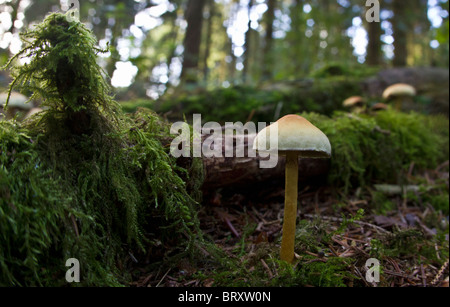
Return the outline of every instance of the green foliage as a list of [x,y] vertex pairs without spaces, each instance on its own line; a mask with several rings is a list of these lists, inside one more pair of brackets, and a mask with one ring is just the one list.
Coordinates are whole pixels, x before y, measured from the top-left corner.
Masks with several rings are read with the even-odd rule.
[[334,63],[328,63],[322,67],[315,71],[311,73],[311,76],[315,78],[328,78],[332,77],[359,78],[367,77],[375,75],[379,69],[377,68],[369,67],[362,65],[352,65],[350,66],[341,64],[341,63],[336,62]]
[[[381,112],[375,118],[378,125],[383,128],[391,132],[391,137],[394,141],[391,145],[396,154],[396,159],[399,159],[401,166],[406,167],[412,162],[421,167],[431,167],[435,166],[437,162],[442,162],[449,159],[444,154],[445,142],[449,142],[443,136],[433,131],[432,120],[440,117],[427,116],[415,113],[411,113],[407,114],[399,112]],[[448,135],[448,118],[447,121],[447,130],[446,134]]]
[[185,93],[178,96],[165,96],[156,102],[139,100],[121,103],[127,112],[132,112],[141,106],[150,108],[161,114],[166,114],[172,120],[183,120],[184,117],[191,118],[193,114],[202,114],[202,118],[205,122],[212,121],[223,123],[228,122],[245,122],[249,119],[254,122],[272,122],[277,120],[276,115],[279,110],[279,116],[293,113],[304,112],[313,112],[330,115],[336,110],[342,109],[342,103],[351,93],[356,95],[362,92],[357,82],[350,78],[336,78],[334,79],[319,79],[314,81],[308,80],[298,82],[282,82],[268,85],[261,88],[241,86],[217,89],[210,91],[200,91],[193,93]]
[[345,191],[352,187],[365,186],[374,182],[401,184],[405,183],[406,172],[413,161],[418,168],[435,168],[438,163],[448,160],[448,151],[445,147],[448,143],[448,125],[446,130],[442,124],[443,120],[439,116],[439,130],[433,124],[433,117],[414,113],[407,114],[394,111],[385,111],[373,116],[356,116],[338,112],[331,118],[313,113],[303,113],[302,115],[309,120],[326,134],[330,140],[333,150],[329,179],[331,184],[336,187],[343,187]]
[[50,277],[49,269],[55,266],[62,268],[65,264],[61,261],[52,263],[48,258],[53,250],[60,249],[65,239],[61,234],[61,226],[69,222],[68,215],[72,214],[79,215],[74,210],[70,209],[71,198],[66,195],[57,181],[51,179],[51,173],[47,170],[43,169],[33,143],[24,130],[18,128],[9,122],[3,121],[0,124],[0,248],[0,286],[20,285],[25,278],[33,281],[29,285],[41,285],[43,279]]
[[384,215],[390,211],[396,209],[396,203],[387,197],[385,193],[381,192],[374,191],[373,193],[372,191],[372,200],[371,205],[373,208],[375,214],[377,214]]
[[[311,256],[307,253],[323,253],[331,243],[331,238],[335,233],[327,233],[326,229],[327,225],[321,219],[311,221],[301,220],[296,230],[296,252],[300,255],[301,259],[293,265],[279,260],[279,245],[269,244],[260,244],[252,247],[252,253],[245,255],[237,255],[231,264],[214,274],[214,286],[221,287],[298,287],[304,286],[327,287],[345,287],[349,281],[358,278],[351,273],[350,267],[354,259],[328,256],[318,260],[316,256]],[[342,225],[344,229],[361,216],[349,217]],[[272,273],[268,275],[268,268]]]
[[21,33],[21,39],[27,45],[6,64],[8,68],[16,59],[28,57],[32,59],[28,65],[14,66],[12,73],[14,80],[11,87],[17,86],[22,90],[27,90],[33,92],[32,98],[43,98],[43,105],[56,110],[77,111],[85,109],[101,108],[110,111],[113,107],[113,102],[109,94],[110,89],[103,76],[103,72],[96,61],[98,53],[103,51],[95,47],[96,39],[92,34],[82,23],[74,21],[69,22],[67,16],[55,13],[48,16],[42,23],[37,25],[34,29],[27,32]]
[[410,229],[397,230],[392,233],[386,234],[383,238],[371,240],[371,250],[370,255],[378,259],[383,259],[386,257],[407,257],[412,255],[421,256],[417,261],[423,261],[440,264],[438,265],[443,265],[446,259],[448,259],[448,243],[443,236],[435,236],[432,238],[428,238],[420,231],[414,228],[408,228]]
[[15,80],[11,86],[20,85],[21,89],[34,91],[33,96],[45,99],[48,109],[23,124],[5,122],[0,125],[0,184],[0,216],[2,231],[0,246],[2,268],[8,268],[0,276],[0,285],[37,285],[52,286],[64,283],[65,261],[70,258],[77,258],[82,266],[82,285],[97,286],[125,284],[131,278],[125,270],[130,252],[138,256],[153,248],[163,249],[155,256],[155,261],[191,256],[197,254],[193,246],[205,243],[199,231],[196,203],[189,193],[187,182],[197,182],[201,180],[190,176],[201,176],[197,164],[191,163],[185,168],[178,166],[165,145],[170,136],[168,125],[162,122],[154,113],[143,111],[128,117],[123,114],[109,95],[107,86],[95,61],[94,36],[79,22],[68,23],[64,15],[51,13],[43,23],[23,36],[31,40],[21,53],[32,56],[30,64],[14,68]]
[[345,287],[349,280],[357,278],[351,274],[349,268],[351,260],[349,259],[334,257],[328,258],[326,262],[308,262],[308,260],[312,260],[315,258],[311,256],[303,258],[304,264],[299,265],[295,270],[291,268],[285,267],[280,277],[273,284],[273,286],[282,286],[285,282],[293,286],[303,286],[326,287]]

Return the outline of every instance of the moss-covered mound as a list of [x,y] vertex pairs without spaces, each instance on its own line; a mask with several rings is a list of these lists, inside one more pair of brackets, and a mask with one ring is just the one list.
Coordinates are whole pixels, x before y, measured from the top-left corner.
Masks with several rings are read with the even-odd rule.
[[126,102],[121,103],[125,112],[134,112],[138,106],[154,109],[157,113],[166,114],[170,120],[180,120],[185,115],[188,119],[193,114],[201,114],[204,121],[215,121],[220,123],[252,120],[258,122],[270,122],[276,120],[283,115],[307,111],[330,115],[336,110],[341,110],[343,101],[350,96],[363,94],[359,84],[360,78],[335,78],[308,80],[296,82],[281,82],[260,87],[238,86],[227,88],[221,88],[209,91],[198,90],[197,92],[179,94],[175,96],[167,96],[155,102],[143,100]]
[[0,285],[65,285],[66,259],[73,258],[80,260],[82,285],[120,285],[130,280],[126,267],[142,255],[152,263],[175,257],[193,255],[195,251],[194,246],[203,242],[198,226],[196,203],[186,182],[201,182],[201,173],[192,162],[185,168],[178,167],[165,142],[170,138],[168,126],[153,113],[142,110],[132,116],[125,116],[109,94],[109,88],[103,77],[101,68],[95,62],[96,52],[94,36],[80,22],[68,21],[64,14],[50,14],[44,22],[22,36],[27,45],[15,58],[26,56],[31,58],[30,64],[13,67],[13,87],[33,92],[33,96],[43,99],[46,110],[22,124],[5,121],[0,124]]
[[333,150],[329,180],[331,185],[337,188],[343,188],[345,193],[351,188],[368,186],[376,183],[405,184],[410,167],[413,165],[415,170],[419,171],[427,168],[434,169],[449,159],[449,138],[448,119],[443,116],[433,116],[414,113],[405,113],[389,110],[370,115],[357,115],[339,112],[330,117],[313,113],[303,113],[302,115],[307,118],[323,131],[329,137]]

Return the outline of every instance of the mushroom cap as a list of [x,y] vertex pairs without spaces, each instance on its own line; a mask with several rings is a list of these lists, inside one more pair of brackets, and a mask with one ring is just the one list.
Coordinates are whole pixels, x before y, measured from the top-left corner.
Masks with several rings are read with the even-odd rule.
[[284,155],[288,152],[295,152],[299,154],[299,156],[313,158],[330,158],[332,151],[330,142],[327,136],[319,129],[312,124],[306,119],[298,115],[288,115],[262,130],[256,137],[253,145],[253,149],[262,152],[273,152],[277,150],[271,148],[271,144],[274,144],[274,140],[270,138],[277,135],[278,151],[279,154]]
[[[28,110],[32,109],[33,106],[31,104],[27,103],[29,99],[25,96],[19,93],[15,92],[11,92],[11,94],[8,105],[10,107],[20,108],[23,109]],[[8,93],[1,93],[0,96],[0,105],[4,106],[6,103],[8,97]]]
[[375,111],[387,110],[388,109],[388,105],[387,105],[383,103],[377,103],[372,106],[372,110]]
[[27,118],[27,119],[33,116],[34,115],[39,113],[43,111],[43,109],[39,108],[33,108],[26,114],[25,118]]
[[362,105],[365,104],[366,100],[363,97],[359,96],[352,96],[344,101],[343,104],[344,107],[353,107],[358,105]]
[[416,89],[412,86],[407,84],[399,83],[400,84],[395,84],[389,87],[384,91],[383,95],[383,99],[387,100],[391,98],[402,96],[408,96],[412,97],[417,95],[417,93]]

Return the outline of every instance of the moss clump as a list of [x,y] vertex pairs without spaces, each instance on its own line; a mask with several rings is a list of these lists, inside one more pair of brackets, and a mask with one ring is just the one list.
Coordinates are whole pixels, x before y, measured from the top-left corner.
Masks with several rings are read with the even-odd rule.
[[373,116],[356,116],[338,112],[334,114],[332,118],[314,113],[301,114],[312,122],[328,136],[333,148],[333,155],[329,177],[330,183],[335,187],[343,187],[346,192],[351,188],[363,187],[375,182],[398,184],[406,184],[406,174],[411,164],[415,164],[417,170],[428,168],[436,168],[439,164],[449,159],[445,149],[448,139],[445,135],[449,131],[441,128],[438,133],[432,125],[432,117],[415,113],[406,114],[394,111],[385,111]]
[[287,114],[297,113],[303,111],[322,113],[328,115],[332,115],[333,111],[342,109],[342,101],[348,97],[348,93],[363,94],[358,82],[352,79],[319,79],[315,80],[305,80],[297,82],[283,82],[271,84],[261,88],[246,86],[239,86],[216,89],[209,91],[205,90],[189,93],[183,93],[176,96],[166,96],[157,101],[148,101],[142,100],[123,102],[124,109],[132,114],[138,107],[145,107],[150,108],[161,114],[165,114],[172,120],[183,120],[184,117],[191,118],[193,114],[201,114],[204,121],[214,121],[222,123],[229,122],[245,122],[249,119],[254,122],[271,122],[279,118],[274,118],[278,112],[280,117]]
[[0,285],[64,285],[65,262],[69,257],[80,260],[82,285],[96,286],[125,284],[131,279],[126,270],[132,259],[149,256],[153,262],[196,255],[195,245],[204,243],[199,230],[195,200],[191,197],[185,181],[197,181],[190,177],[201,175],[191,163],[188,170],[177,165],[164,143],[170,137],[168,128],[154,113],[141,111],[133,116],[125,116],[109,94],[110,90],[96,61],[95,37],[81,22],[68,21],[64,14],[51,14],[39,26],[21,36],[27,46],[11,60],[24,56],[31,57],[31,62],[27,65],[13,67],[14,80],[11,86],[34,92],[32,97],[40,97],[48,109],[23,124],[5,122],[0,125],[1,160],[0,215],[2,226],[0,266],[8,268],[0,277]]

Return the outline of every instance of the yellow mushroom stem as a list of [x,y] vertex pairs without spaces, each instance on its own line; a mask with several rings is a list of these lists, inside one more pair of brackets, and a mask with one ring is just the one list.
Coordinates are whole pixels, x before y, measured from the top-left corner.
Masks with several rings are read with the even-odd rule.
[[394,102],[395,106],[395,110],[400,112],[401,110],[402,112],[403,104],[403,98],[401,97],[396,97]]
[[295,239],[296,225],[297,209],[298,187],[298,152],[288,152],[286,158],[286,176],[284,221],[283,226],[281,249],[281,254],[280,256],[281,260],[292,263],[294,259],[294,251]]

